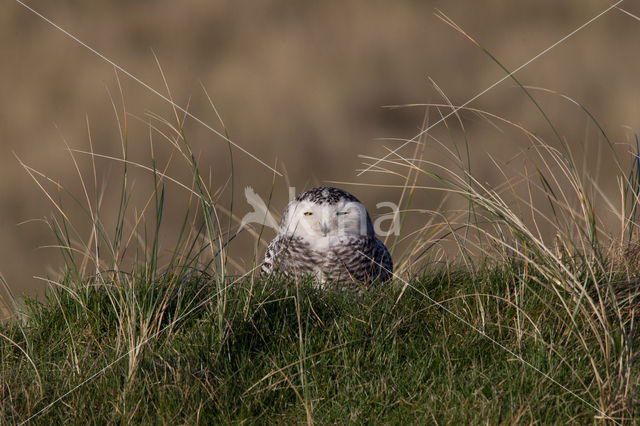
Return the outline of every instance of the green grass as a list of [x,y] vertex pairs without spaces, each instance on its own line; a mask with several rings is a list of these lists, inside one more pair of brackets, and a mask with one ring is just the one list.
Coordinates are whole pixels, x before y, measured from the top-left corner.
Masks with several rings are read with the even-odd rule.
[[[24,325],[5,325],[0,330],[5,337],[0,340],[0,418],[16,424],[33,416],[38,423],[84,422],[117,423],[319,422],[454,423],[540,422],[545,423],[592,422],[601,416],[600,409],[619,420],[632,418],[639,384],[637,368],[629,370],[631,383],[625,400],[618,394],[619,388],[611,384],[603,396],[595,384],[594,371],[607,371],[622,348],[613,348],[609,358],[602,356],[595,340],[573,333],[571,324],[562,323],[562,309],[536,280],[521,280],[524,271],[520,266],[509,270],[493,267],[474,278],[462,268],[432,272],[415,280],[403,293],[398,283],[384,285],[359,298],[350,293],[318,291],[307,283],[244,280],[226,283],[226,314],[221,328],[216,314],[220,301],[216,284],[202,274],[185,281],[171,278],[177,285],[150,283],[144,275],[129,277],[135,299],[141,303],[135,320],[125,328],[120,307],[114,303],[108,280],[98,285],[94,282],[51,290],[44,302],[29,301]],[[133,335],[140,337],[139,355],[134,359],[126,342]],[[157,300],[166,300],[161,315],[155,317]],[[588,339],[589,354],[581,347],[580,338]],[[542,376],[542,371],[567,389]]]

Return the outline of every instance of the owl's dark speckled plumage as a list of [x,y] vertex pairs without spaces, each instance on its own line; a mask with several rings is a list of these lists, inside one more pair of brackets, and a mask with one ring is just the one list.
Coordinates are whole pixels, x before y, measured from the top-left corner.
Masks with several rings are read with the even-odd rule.
[[304,192],[295,197],[295,201],[308,201],[320,204],[336,204],[342,200],[346,200],[356,202],[360,202],[357,198],[351,194],[341,189],[333,187],[317,187]]
[[388,281],[392,277],[393,265],[390,254],[382,242],[376,238],[370,218],[362,206],[363,211],[366,216],[366,232],[341,234],[331,238],[331,242],[328,246],[316,244],[314,236],[301,236],[284,231],[288,228],[285,222],[288,210],[297,202],[307,202],[323,206],[327,205],[332,206],[346,201],[360,204],[357,198],[351,194],[338,188],[320,187],[299,194],[287,207],[284,212],[279,234],[272,240],[267,249],[262,267],[263,274],[269,274],[278,271],[287,276],[300,277],[306,275],[312,275],[323,284],[340,288],[353,287],[360,289],[362,284],[366,285],[375,281],[380,282]]

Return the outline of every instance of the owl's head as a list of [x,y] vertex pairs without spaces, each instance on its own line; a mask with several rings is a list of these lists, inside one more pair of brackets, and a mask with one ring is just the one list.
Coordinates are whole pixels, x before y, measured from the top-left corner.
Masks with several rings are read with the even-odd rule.
[[333,236],[356,235],[369,236],[373,235],[373,226],[364,205],[355,197],[351,194],[338,188],[326,187],[318,187],[302,193],[289,203],[283,215],[280,225],[280,233],[315,238]]

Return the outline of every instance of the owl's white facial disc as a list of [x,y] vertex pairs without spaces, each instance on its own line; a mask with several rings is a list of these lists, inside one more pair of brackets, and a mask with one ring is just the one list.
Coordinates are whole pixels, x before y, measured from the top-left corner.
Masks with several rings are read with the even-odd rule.
[[336,237],[350,235],[359,235],[366,236],[369,231],[367,211],[361,203],[347,200],[341,200],[336,203],[316,203],[308,201],[292,201],[289,206],[282,222],[281,230],[288,234],[316,239],[326,237]]

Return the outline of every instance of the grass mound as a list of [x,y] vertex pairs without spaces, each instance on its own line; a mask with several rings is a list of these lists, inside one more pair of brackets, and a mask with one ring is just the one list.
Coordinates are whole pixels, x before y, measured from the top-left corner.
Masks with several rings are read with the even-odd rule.
[[[454,423],[542,422],[547,423],[589,422],[607,415],[618,421],[632,418],[640,375],[628,365],[610,376],[612,380],[600,390],[597,377],[625,359],[623,344],[603,354],[596,339],[586,333],[578,334],[556,299],[538,279],[527,279],[526,266],[509,269],[491,267],[474,276],[461,268],[429,273],[409,283],[394,282],[357,298],[348,292],[321,292],[308,283],[239,280],[224,283],[224,302],[217,284],[204,274],[192,274],[187,280],[166,274],[153,282],[146,277],[121,275],[52,289],[44,302],[29,301],[26,325],[7,325],[1,328],[0,353],[0,416],[12,424],[36,417],[38,422],[159,423],[278,422],[421,422]],[[623,340],[625,336],[613,326],[611,331]]]

